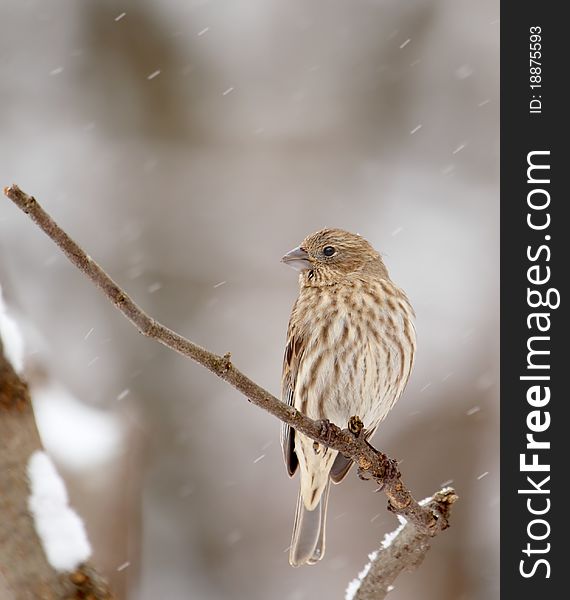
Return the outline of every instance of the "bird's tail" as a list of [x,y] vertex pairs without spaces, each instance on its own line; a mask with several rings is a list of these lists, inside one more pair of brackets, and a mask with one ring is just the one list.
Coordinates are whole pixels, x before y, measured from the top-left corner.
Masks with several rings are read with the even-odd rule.
[[292,566],[300,566],[306,564],[314,564],[324,557],[325,549],[325,532],[327,508],[330,484],[328,479],[320,499],[314,510],[309,511],[305,506],[300,491],[298,498],[294,523],[292,539],[289,556],[289,561]]

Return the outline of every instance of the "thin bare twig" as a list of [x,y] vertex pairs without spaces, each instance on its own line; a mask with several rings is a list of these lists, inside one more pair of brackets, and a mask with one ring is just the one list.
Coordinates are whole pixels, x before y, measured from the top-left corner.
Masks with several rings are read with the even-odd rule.
[[24,212],[56,243],[74,265],[81,270],[134,325],[144,335],[157,341],[203,366],[238,390],[254,404],[267,411],[296,430],[352,459],[358,466],[359,475],[363,478],[374,478],[382,487],[388,498],[388,509],[403,516],[421,533],[428,536],[434,536],[448,526],[449,504],[436,502],[424,507],[420,506],[403,483],[396,462],[375,449],[360,436],[361,424],[357,418],[344,430],[328,421],[314,421],[276,398],[242,373],[232,364],[230,353],[219,356],[199,346],[159,323],[145,313],[69,235],[55,223],[34,198],[24,192],[15,184],[4,189],[4,194],[9,198]]

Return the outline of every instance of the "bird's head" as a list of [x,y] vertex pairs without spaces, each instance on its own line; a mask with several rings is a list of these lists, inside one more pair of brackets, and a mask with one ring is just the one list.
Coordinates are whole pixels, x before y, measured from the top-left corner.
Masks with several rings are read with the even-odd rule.
[[307,280],[325,284],[336,283],[357,274],[368,274],[387,278],[387,271],[380,256],[367,240],[358,235],[339,229],[326,228],[316,232],[306,237],[300,245],[289,252],[282,258],[282,262],[301,272]]

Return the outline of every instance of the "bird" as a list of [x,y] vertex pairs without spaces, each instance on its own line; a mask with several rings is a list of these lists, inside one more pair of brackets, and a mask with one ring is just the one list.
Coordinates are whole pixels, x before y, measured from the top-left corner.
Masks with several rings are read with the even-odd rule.
[[[345,428],[351,417],[358,416],[364,425],[363,433],[368,440],[402,394],[412,371],[416,348],[415,313],[406,295],[391,279],[381,256],[368,241],[359,235],[341,229],[325,228],[306,237],[301,244],[283,256],[282,262],[299,272],[299,294],[293,306],[288,326],[281,385],[281,400],[314,420],[324,419]],[[281,434],[283,457],[290,477],[300,470],[300,484],[288,561],[293,566],[317,563],[325,554],[325,529],[330,483],[340,483],[351,469],[351,460],[283,424]]]

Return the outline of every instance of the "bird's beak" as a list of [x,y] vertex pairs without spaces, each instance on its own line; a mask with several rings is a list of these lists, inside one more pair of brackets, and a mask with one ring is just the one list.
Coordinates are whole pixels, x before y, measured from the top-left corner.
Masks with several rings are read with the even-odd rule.
[[282,258],[281,261],[294,269],[300,271],[311,269],[313,265],[310,260],[307,252],[299,246],[285,254]]

